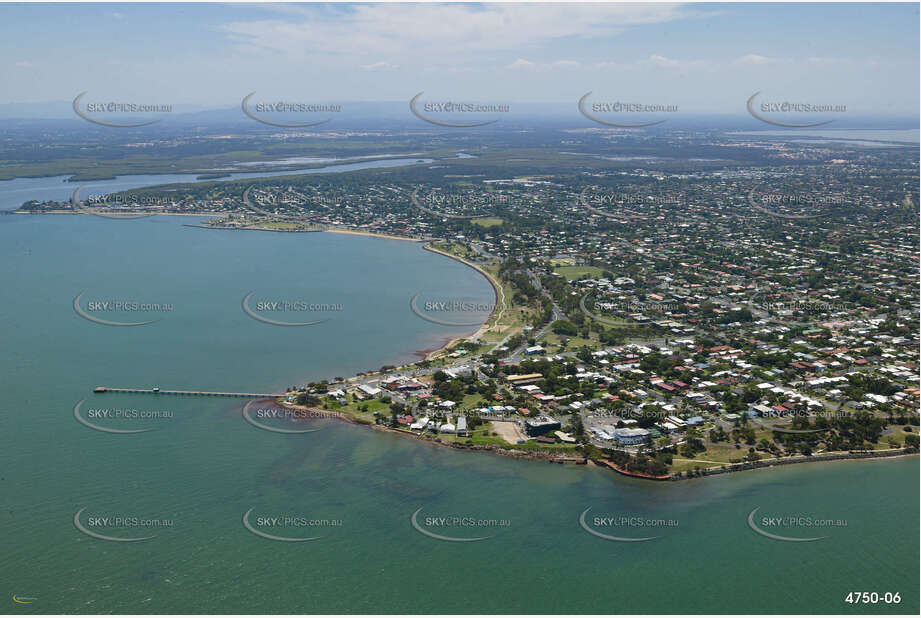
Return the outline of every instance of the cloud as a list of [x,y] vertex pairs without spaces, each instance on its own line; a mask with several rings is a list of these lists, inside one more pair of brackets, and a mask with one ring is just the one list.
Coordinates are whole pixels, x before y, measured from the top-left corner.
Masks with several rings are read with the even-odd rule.
[[505,67],[506,69],[515,70],[543,71],[550,70],[569,70],[581,68],[580,62],[569,60],[561,60],[548,63],[538,63],[519,58]]
[[562,60],[551,63],[551,68],[556,69],[577,69],[581,67],[581,65],[579,62],[570,60]]
[[612,61],[604,61],[592,64],[590,68],[601,70],[630,70],[640,68],[637,62],[627,63]]
[[566,39],[581,40],[610,37],[632,26],[660,23],[690,16],[689,11],[674,4],[579,4],[557,5],[490,4],[482,5],[458,4],[388,4],[367,5],[299,6],[265,7],[284,13],[284,19],[232,22],[221,25],[220,29],[236,42],[269,53],[283,52],[294,56],[333,55],[354,55],[369,58],[381,57],[442,58],[456,57],[459,50],[471,54],[532,48]]
[[534,70],[538,67],[537,63],[526,60],[520,58],[506,66],[507,69],[516,70]]
[[699,69],[712,67],[712,62],[703,60],[685,60],[669,58],[659,55],[651,55],[645,62],[646,64],[661,68],[685,70],[690,69]]
[[392,63],[384,61],[380,61],[370,64],[360,66],[361,70],[366,71],[372,72],[383,71],[391,71],[399,69],[399,65]]
[[755,54],[750,54],[739,57],[733,62],[734,64],[743,65],[767,65],[776,62],[775,59]]
[[18,61],[14,63],[17,68],[32,68],[36,65],[35,64],[29,61]]

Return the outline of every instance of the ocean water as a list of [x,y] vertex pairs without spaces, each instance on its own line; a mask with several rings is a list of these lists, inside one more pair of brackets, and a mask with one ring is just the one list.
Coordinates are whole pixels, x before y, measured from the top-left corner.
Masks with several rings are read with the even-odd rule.
[[[1,580],[6,590],[4,613],[404,613],[772,613],[918,613],[918,458],[802,465],[673,483],[641,482],[588,466],[566,466],[457,451],[327,418],[278,426],[316,429],[312,433],[284,434],[259,429],[242,418],[246,400],[91,392],[97,385],[264,392],[413,359],[416,352],[468,331],[424,321],[410,311],[409,298],[418,293],[492,301],[491,286],[473,270],[408,242],[326,233],[299,234],[209,230],[184,226],[189,216],[118,221],[86,216],[0,216],[0,349],[0,478]],[[253,320],[242,311],[241,299],[252,291],[254,299],[304,300],[341,309],[267,315],[278,320],[325,319],[315,326],[280,327]],[[77,316],[72,301],[81,292],[80,308],[110,299],[161,305],[157,312],[94,311],[109,321],[158,321],[139,327],[106,326]],[[100,427],[156,430],[131,434],[103,433],[75,421],[74,406],[86,419],[97,410],[135,411],[153,418],[95,418]],[[900,604],[852,605],[844,600],[852,591],[900,593]],[[755,524],[767,533],[795,538],[825,537],[811,542],[778,541],[752,531],[747,518],[756,507]],[[585,526],[603,534],[649,541],[617,542],[589,534],[578,521],[588,508]],[[255,531],[305,542],[265,539],[243,525],[246,512]],[[106,541],[82,533],[73,522],[94,534],[144,541]],[[772,517],[799,518],[775,526]]]

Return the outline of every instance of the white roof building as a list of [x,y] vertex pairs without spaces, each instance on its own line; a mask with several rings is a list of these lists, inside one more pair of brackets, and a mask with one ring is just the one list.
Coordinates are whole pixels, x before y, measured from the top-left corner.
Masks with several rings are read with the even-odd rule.
[[373,397],[379,395],[382,391],[380,388],[366,384],[362,384],[357,388],[366,394]]
[[420,430],[425,428],[429,421],[429,417],[420,417],[415,422],[410,425],[410,429]]

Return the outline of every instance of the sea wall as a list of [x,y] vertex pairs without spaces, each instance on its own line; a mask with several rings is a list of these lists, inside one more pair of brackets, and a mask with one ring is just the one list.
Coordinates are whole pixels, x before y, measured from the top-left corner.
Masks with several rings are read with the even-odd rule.
[[787,457],[780,459],[767,459],[751,462],[732,464],[728,464],[719,468],[702,469],[698,472],[680,473],[672,475],[669,480],[683,480],[702,476],[706,476],[786,465],[825,461],[848,460],[893,457],[914,454],[918,454],[918,449],[909,448],[881,451],[853,451],[846,453],[838,453],[819,455]]

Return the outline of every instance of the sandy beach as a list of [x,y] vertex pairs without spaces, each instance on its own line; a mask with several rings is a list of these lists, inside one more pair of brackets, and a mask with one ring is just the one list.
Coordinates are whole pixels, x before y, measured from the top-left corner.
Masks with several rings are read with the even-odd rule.
[[332,233],[365,236],[412,242],[427,242],[432,239],[422,239],[386,234],[363,231],[351,230],[336,228],[329,228],[322,231]]
[[451,346],[458,341],[462,339],[475,339],[480,337],[489,330],[489,322],[495,315],[498,320],[504,310],[505,296],[500,284],[487,272],[479,266],[467,260],[432,247],[430,244],[425,244],[422,249],[439,254],[462,263],[478,272],[485,277],[492,287],[494,292],[494,306],[492,312],[478,329],[470,334],[455,338],[449,341],[442,347],[428,355],[428,359],[442,350]]

